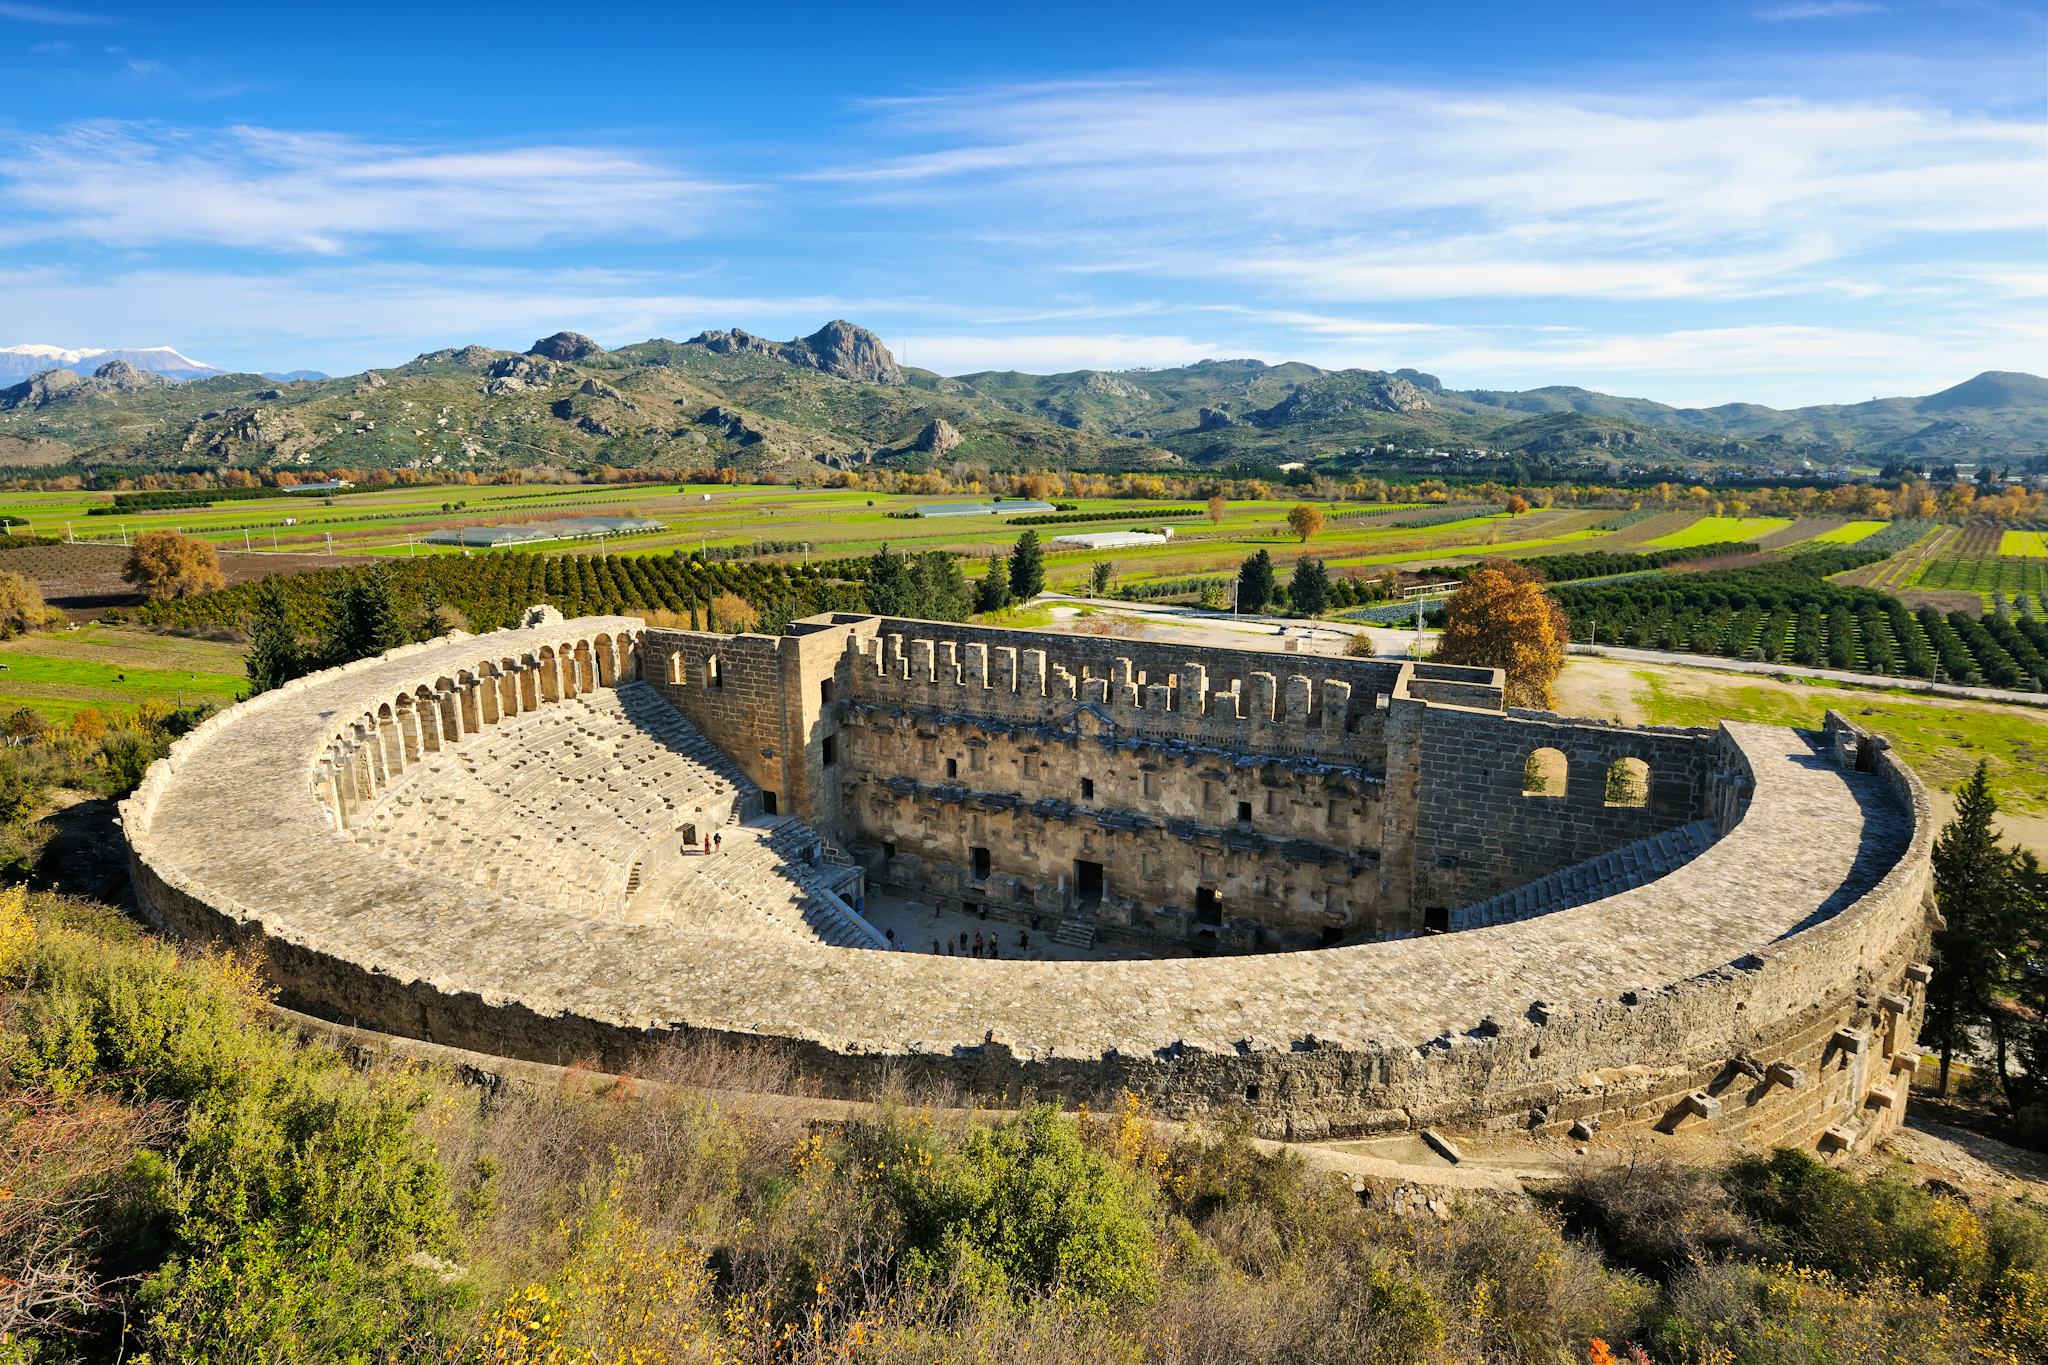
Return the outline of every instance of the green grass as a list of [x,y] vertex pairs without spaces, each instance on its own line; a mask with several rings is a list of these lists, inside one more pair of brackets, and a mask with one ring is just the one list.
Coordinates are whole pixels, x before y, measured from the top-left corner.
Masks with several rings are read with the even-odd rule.
[[91,626],[72,631],[34,633],[0,644],[0,713],[28,706],[60,722],[89,707],[111,714],[128,712],[152,696],[170,702],[232,704],[246,688],[242,645],[170,637],[116,627]]
[[1980,758],[1988,760],[2005,809],[2028,815],[2048,813],[2048,711],[1926,699],[1910,693],[1815,686],[1804,692],[1787,692],[1782,685],[1715,683],[1677,685],[1664,673],[1640,669],[1635,675],[1640,687],[1635,699],[1647,724],[1683,726],[1713,725],[1724,719],[1809,728],[1819,727],[1825,710],[1833,708],[1888,739],[1927,784],[1948,791],[1972,772]]
[[2007,530],[2002,533],[1997,553],[2004,557],[2048,558],[2048,532],[2036,530]]
[[1852,544],[1862,541],[1887,526],[1889,522],[1873,520],[1854,520],[1813,537],[1805,544]]
[[1710,516],[1700,518],[1681,530],[1647,542],[1647,549],[1684,548],[1721,542],[1752,541],[1792,525],[1791,518]]

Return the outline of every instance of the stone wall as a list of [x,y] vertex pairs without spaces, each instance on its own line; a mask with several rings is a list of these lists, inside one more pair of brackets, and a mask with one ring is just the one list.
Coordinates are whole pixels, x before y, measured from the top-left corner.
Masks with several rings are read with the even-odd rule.
[[[1726,762],[1710,731],[1625,728],[1531,713],[1497,715],[1429,706],[1424,710],[1413,761],[1419,775],[1411,837],[1414,845],[1416,898],[1426,912],[1454,909],[1647,836],[1679,827],[1706,815],[1709,777]],[[1646,799],[1642,805],[1616,804],[1608,800],[1608,771],[1617,761],[1636,759],[1648,766]],[[1562,753],[1567,775],[1561,791],[1554,783],[1540,794],[1525,794],[1525,772],[1530,754],[1547,749]]]

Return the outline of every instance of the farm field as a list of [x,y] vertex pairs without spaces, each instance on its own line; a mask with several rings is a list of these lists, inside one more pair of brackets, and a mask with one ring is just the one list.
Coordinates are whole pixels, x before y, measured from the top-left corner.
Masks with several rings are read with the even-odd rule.
[[2020,595],[2036,596],[2048,590],[2048,556],[2006,553],[2007,543],[2038,545],[2038,541],[2012,541],[2012,537],[2038,537],[2042,533],[2003,531],[1994,526],[1975,525],[1958,529],[1955,535],[1920,563],[1907,586],[1931,593],[1971,594],[1976,600],[1978,611],[1997,606],[1998,600]]
[[[461,553],[453,547],[430,547],[418,542],[432,530],[583,515],[641,515],[664,521],[667,531],[606,541],[604,551],[659,552],[775,541],[808,543],[817,555],[868,554],[885,541],[907,550],[943,549],[965,554],[992,552],[1018,535],[1009,517],[983,516],[924,519],[902,516],[923,504],[986,500],[979,495],[908,496],[774,486],[673,485],[397,487],[318,498],[262,499],[104,516],[87,516],[89,507],[111,505],[111,494],[0,494],[0,514],[24,522],[34,534],[120,543],[145,530],[170,529],[207,539],[225,551],[316,552],[406,554]],[[1216,526],[1206,516],[1174,518],[1167,524],[1214,533],[1259,536],[1279,532],[1294,499],[1232,502]],[[1046,539],[1061,530],[1110,530],[1142,524],[1165,509],[1185,510],[1196,502],[1074,499],[1076,511],[1115,514],[1108,520],[1038,527]],[[1396,504],[1321,503],[1334,529],[1367,527],[1379,512],[1398,520]],[[527,548],[550,553],[599,553],[595,542],[551,542]]]
[[2035,558],[2048,557],[2048,531],[2032,530],[2007,530],[2002,534],[1998,549],[1999,556]]
[[1924,697],[1898,692],[1756,678],[1739,679],[1704,670],[1575,658],[1568,663],[1560,682],[1560,710],[1633,724],[1710,725],[1724,719],[1817,728],[1826,709],[1835,709],[1889,739],[1929,787],[1944,821],[1952,812],[1951,791],[1983,759],[1989,761],[2002,808],[2001,819],[2009,836],[2048,857],[2048,710]]
[[1643,543],[1650,548],[1680,548],[1722,542],[1753,541],[1791,526],[1791,518],[1756,517],[1702,516],[1680,530]]
[[1808,543],[1821,544],[1853,544],[1863,541],[1884,528],[1889,522],[1872,520],[1855,520],[1841,524],[1810,538]]
[[243,645],[159,634],[136,629],[93,625],[77,629],[34,633],[0,643],[0,714],[26,706],[61,724],[88,707],[110,715],[129,712],[152,696],[174,704],[209,703],[221,707],[235,702],[246,688]]

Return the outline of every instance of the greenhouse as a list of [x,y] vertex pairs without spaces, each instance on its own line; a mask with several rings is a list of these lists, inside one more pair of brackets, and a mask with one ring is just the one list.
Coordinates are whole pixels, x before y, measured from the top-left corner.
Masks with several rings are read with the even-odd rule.
[[471,548],[494,548],[548,541],[587,539],[645,534],[667,529],[664,523],[648,518],[632,516],[591,516],[525,523],[469,526],[443,529],[428,533],[422,540],[426,544],[460,546]]
[[915,510],[917,515],[926,518],[982,515],[1014,515],[1030,513],[1048,513],[1057,510],[1051,502],[1034,499],[1014,499],[991,503],[940,503],[924,505]]

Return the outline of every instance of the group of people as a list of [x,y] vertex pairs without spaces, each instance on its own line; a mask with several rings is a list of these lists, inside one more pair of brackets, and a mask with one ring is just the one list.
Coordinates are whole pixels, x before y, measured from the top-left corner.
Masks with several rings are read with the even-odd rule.
[[[999,935],[992,930],[985,938],[981,931],[974,932],[971,938],[965,929],[958,934],[957,943],[950,937],[944,941],[932,939],[931,952],[935,955],[958,956],[971,956],[977,958],[1000,959]],[[1019,929],[1017,936],[1017,955],[1021,957],[1028,948],[1028,933]]]

